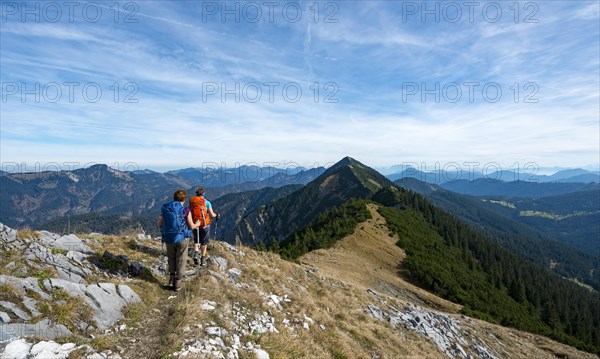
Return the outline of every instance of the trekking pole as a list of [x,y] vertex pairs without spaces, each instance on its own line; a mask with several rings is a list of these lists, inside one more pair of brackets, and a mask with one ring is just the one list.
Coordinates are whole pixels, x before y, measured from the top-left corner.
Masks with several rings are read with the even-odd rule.
[[164,270],[165,274],[169,274],[168,269],[168,263],[165,263],[166,256],[165,249],[165,243],[161,238],[161,245],[162,243],[161,252],[161,259],[162,263],[161,264]]
[[219,217],[217,217],[217,220],[215,222],[215,232],[214,236],[215,240],[218,240],[217,236],[218,234],[218,225]]

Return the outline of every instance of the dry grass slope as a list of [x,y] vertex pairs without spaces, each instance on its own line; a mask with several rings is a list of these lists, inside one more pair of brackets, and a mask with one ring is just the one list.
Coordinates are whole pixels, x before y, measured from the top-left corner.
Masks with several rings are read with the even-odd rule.
[[[205,335],[203,329],[210,325],[217,325],[230,331],[234,330],[232,321],[234,308],[247,308],[253,313],[269,313],[275,317],[275,325],[280,334],[261,334],[251,333],[242,338],[242,343],[250,341],[256,343],[269,352],[272,358],[403,358],[444,357],[436,353],[435,346],[410,333],[399,334],[390,326],[385,325],[366,315],[365,305],[370,299],[369,295],[340,281],[307,272],[303,266],[283,261],[274,255],[245,249],[246,256],[236,263],[242,271],[241,281],[250,286],[241,290],[207,275],[202,275],[190,281],[178,298],[177,319],[171,322],[172,330],[168,340],[173,348],[179,348],[182,338],[180,334],[185,326],[192,329],[184,338],[201,337]],[[284,304],[283,311],[277,311],[267,305],[266,298],[271,293],[282,296],[286,294],[292,301]],[[199,309],[206,300],[219,303],[217,310],[208,312]],[[313,320],[308,329],[302,327],[307,317]],[[287,319],[293,324],[287,329],[282,323]],[[213,250],[218,253],[220,249],[217,244]]]
[[325,275],[341,279],[346,283],[364,289],[372,289],[379,293],[421,305],[425,305],[451,312],[459,311],[460,306],[440,298],[405,281],[399,275],[402,260],[405,256],[404,250],[394,244],[399,240],[394,234],[391,238],[386,226],[384,218],[379,215],[374,205],[368,205],[372,218],[364,223],[360,224],[354,233],[340,241],[330,249],[322,249],[308,253],[300,259],[302,263],[318,268]]
[[[372,318],[367,311],[367,306],[374,304],[374,297],[366,291],[371,288],[397,309],[410,302],[458,318],[502,357],[519,358],[592,358],[596,357],[542,337],[505,328],[477,320],[465,319],[457,313],[460,306],[437,297],[403,280],[399,273],[405,253],[395,245],[397,238],[391,237],[375,206],[371,206],[372,219],[359,225],[353,234],[340,241],[332,248],[309,253],[301,258],[302,264],[287,262],[270,253],[259,252],[243,247],[238,247],[245,255],[234,254],[225,244],[213,241],[208,255],[223,257],[228,260],[228,267],[242,270],[238,283],[209,274],[208,269],[216,271],[214,262],[186,281],[184,289],[177,293],[163,290],[157,282],[132,278],[127,284],[143,297],[144,303],[130,306],[126,313],[127,330],[104,334],[91,341],[78,339],[100,349],[110,349],[121,353],[123,358],[170,358],[174,352],[180,353],[192,341],[207,337],[207,327],[217,326],[233,332],[244,323],[239,318],[239,312],[248,317],[264,314],[274,318],[274,325],[280,333],[260,333],[249,330],[240,340],[242,346],[249,342],[259,345],[274,358],[447,358],[434,343],[423,336]],[[125,254],[146,264],[157,263],[156,250],[160,250],[159,243],[145,240],[146,251],[132,245],[130,240],[109,236],[93,237],[95,251],[107,249],[116,254]],[[268,304],[270,294],[289,297],[290,301],[281,303],[281,310]],[[202,305],[209,301],[216,302],[216,310],[203,310]],[[252,351],[239,351],[240,358],[253,358]],[[185,358],[205,358],[199,354],[190,354]],[[223,337],[227,346],[231,345],[230,337]],[[157,278],[163,283],[167,278]]]
[[[338,278],[359,290],[372,289],[384,296],[395,299],[400,303],[413,303],[460,318],[457,313],[461,306],[438,297],[407,282],[401,277],[402,259],[406,257],[404,251],[396,245],[397,237],[391,237],[385,225],[385,220],[378,214],[376,205],[369,205],[372,219],[360,224],[354,233],[340,241],[330,249],[311,252],[301,258],[301,263],[318,268],[325,277]],[[505,345],[496,345],[494,340],[487,343],[496,351],[507,357],[520,358],[598,358],[591,354],[580,351],[544,337],[499,326],[470,318],[467,322],[475,332],[482,333],[481,337],[493,336],[499,339]],[[426,357],[432,357],[433,353],[428,353]]]

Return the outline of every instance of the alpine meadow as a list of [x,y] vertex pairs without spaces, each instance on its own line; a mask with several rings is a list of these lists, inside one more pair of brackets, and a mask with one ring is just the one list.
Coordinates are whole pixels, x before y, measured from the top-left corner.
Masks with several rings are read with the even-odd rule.
[[235,359],[600,358],[600,4],[597,0],[509,1],[308,0],[55,1],[0,1],[0,359],[83,359],[194,358]]

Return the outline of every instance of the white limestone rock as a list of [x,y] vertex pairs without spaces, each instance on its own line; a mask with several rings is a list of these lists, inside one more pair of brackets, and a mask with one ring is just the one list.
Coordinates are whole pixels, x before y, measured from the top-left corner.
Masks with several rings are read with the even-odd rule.
[[0,359],[26,359],[29,354],[30,349],[32,345],[28,343],[23,339],[18,339],[20,340],[15,340],[9,343],[4,349],[4,350],[0,356]]

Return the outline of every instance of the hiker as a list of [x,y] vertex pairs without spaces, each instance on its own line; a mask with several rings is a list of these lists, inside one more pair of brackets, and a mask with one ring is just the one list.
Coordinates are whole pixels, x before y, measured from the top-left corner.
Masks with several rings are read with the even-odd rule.
[[192,230],[197,229],[201,224],[197,221],[194,223],[190,212],[184,205],[187,195],[185,191],[181,189],[173,193],[173,201],[165,203],[161,208],[161,214],[157,223],[162,235],[162,241],[166,244],[167,250],[168,264],[169,274],[170,274],[168,287],[177,291],[181,289],[187,258],[187,249]]
[[[194,264],[196,265],[200,264],[202,266],[206,265],[206,254],[210,228],[211,218],[215,218],[217,222],[221,216],[213,211],[211,202],[205,199],[204,196],[205,192],[203,187],[196,188],[196,196],[191,197],[189,201],[190,203],[189,207],[193,220],[200,222],[200,226],[193,231],[194,245],[194,252],[193,256]],[[201,254],[200,260],[198,257],[199,253],[199,246]]]

